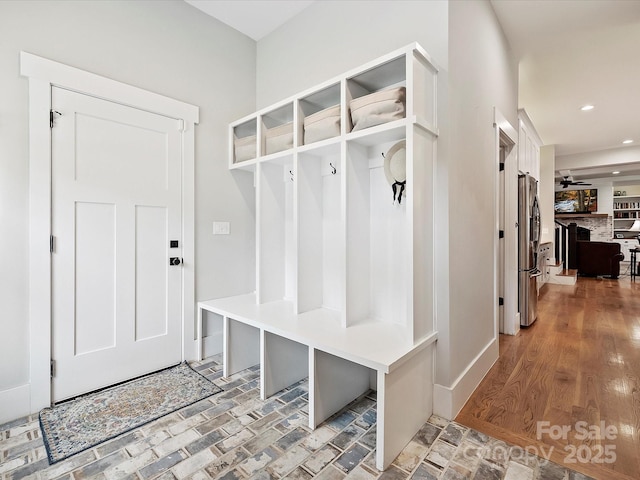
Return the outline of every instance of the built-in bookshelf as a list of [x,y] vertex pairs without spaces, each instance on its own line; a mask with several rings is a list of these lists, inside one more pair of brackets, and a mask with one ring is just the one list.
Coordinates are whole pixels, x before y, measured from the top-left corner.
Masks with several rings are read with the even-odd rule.
[[613,204],[613,230],[614,238],[635,238],[640,232],[640,187],[636,186],[628,187],[616,187],[614,191]]

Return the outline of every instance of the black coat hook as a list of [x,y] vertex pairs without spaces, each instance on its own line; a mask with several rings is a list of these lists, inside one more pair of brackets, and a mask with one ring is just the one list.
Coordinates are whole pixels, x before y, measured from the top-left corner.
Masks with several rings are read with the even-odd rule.
[[331,173],[334,175],[338,172],[337,171],[336,169],[331,162],[329,164],[332,169]]

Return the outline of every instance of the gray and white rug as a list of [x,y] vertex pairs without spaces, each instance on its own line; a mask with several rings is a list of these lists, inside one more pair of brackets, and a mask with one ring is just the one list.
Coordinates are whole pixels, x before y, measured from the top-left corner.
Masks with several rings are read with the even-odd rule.
[[42,410],[39,415],[40,425],[50,464],[52,464],[184,407],[217,393],[222,390],[190,367],[186,362],[176,366],[124,383],[76,398]]

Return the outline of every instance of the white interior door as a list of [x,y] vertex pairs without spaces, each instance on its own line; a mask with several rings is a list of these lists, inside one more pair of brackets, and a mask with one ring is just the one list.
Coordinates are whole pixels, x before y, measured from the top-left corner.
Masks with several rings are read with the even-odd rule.
[[[52,130],[52,233],[54,240],[52,259],[52,346],[55,371],[52,381],[52,400],[59,401],[178,363],[182,357],[182,265],[170,265],[170,257],[181,257],[182,238],[181,199],[181,132],[178,120],[54,87],[51,92],[55,123]],[[171,240],[178,241],[178,247],[170,247]]]

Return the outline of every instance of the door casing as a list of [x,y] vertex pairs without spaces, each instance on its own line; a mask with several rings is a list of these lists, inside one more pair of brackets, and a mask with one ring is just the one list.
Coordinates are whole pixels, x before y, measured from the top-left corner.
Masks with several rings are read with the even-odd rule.
[[182,122],[182,174],[183,258],[182,307],[183,339],[182,354],[183,360],[196,360],[195,276],[194,253],[195,198],[194,185],[195,174],[194,129],[199,120],[199,108],[195,106],[25,52],[20,52],[20,73],[29,79],[29,245],[29,265],[30,387],[29,396],[30,412],[34,413],[51,404],[51,269],[50,246],[51,224],[51,133],[49,119],[51,105],[51,89],[53,85],[77,92],[174,118]]
[[[495,324],[494,331],[496,340],[500,333],[515,335],[519,326],[519,320],[517,313],[518,292],[517,287],[517,177],[517,146],[518,138],[516,130],[498,109],[494,107],[495,151],[495,216],[494,257],[494,276],[495,308],[494,312]],[[504,237],[503,241],[504,257],[503,270],[500,277],[498,270],[499,246],[498,231],[500,227],[498,217],[500,201],[504,201]],[[501,143],[509,146],[505,151],[504,164],[504,198],[500,198],[499,187],[499,179],[500,147]],[[503,282],[504,288],[503,325],[500,324],[498,309],[498,301],[499,281]]]

